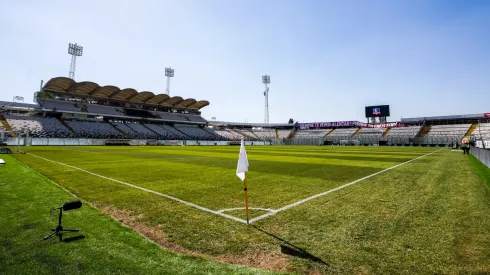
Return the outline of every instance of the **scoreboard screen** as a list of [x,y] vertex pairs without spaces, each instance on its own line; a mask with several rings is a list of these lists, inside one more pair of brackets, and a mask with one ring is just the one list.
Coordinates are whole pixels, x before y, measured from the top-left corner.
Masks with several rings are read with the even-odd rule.
[[388,117],[390,116],[390,112],[389,105],[381,105],[377,106],[369,106],[365,107],[365,113],[367,118],[374,117]]

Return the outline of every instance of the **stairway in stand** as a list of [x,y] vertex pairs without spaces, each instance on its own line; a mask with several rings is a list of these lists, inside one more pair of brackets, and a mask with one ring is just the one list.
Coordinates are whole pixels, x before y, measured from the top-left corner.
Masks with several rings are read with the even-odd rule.
[[117,131],[122,134],[125,138],[129,138],[128,134],[127,134],[111,123],[110,122],[106,122],[111,126]]
[[71,132],[74,136],[75,137],[77,136],[76,132],[62,119],[60,118],[56,118],[61,124]]
[[427,135],[430,131],[431,127],[430,125],[428,125],[424,126],[424,127],[421,133],[420,132],[420,137],[423,137]]
[[351,137],[353,137],[358,134],[361,130],[361,127],[359,127]]
[[16,133],[12,131],[12,128],[8,122],[3,115],[0,115],[0,122],[5,130],[10,133],[11,136],[14,137],[16,136]]
[[296,127],[294,127],[288,136],[288,139],[293,139],[295,137],[296,133],[297,132]]
[[478,124],[477,123],[473,123],[468,130],[465,135],[465,137],[469,138],[474,131],[475,131],[478,126]]
[[324,139],[325,138],[330,135],[331,135],[331,133],[336,129],[332,129],[324,135]]
[[391,130],[393,128],[390,127],[388,128],[387,128],[385,132],[384,132],[382,136],[385,137],[387,134],[388,136],[388,134]]

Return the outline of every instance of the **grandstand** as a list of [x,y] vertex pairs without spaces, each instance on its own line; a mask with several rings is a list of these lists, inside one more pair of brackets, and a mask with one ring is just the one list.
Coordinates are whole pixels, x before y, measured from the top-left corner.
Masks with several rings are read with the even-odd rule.
[[457,124],[455,125],[435,125],[431,126],[430,130],[427,135],[430,136],[454,136],[461,137],[465,135],[465,134],[469,129],[471,125],[472,124]]
[[278,133],[278,137],[281,139],[285,139],[288,138],[289,134],[290,136],[291,130],[278,130],[277,133]]
[[324,129],[322,130],[310,130],[298,131],[295,136],[297,138],[323,138],[326,134],[330,132],[331,129]]
[[202,128],[196,126],[182,125],[178,125],[174,127],[176,129],[182,133],[187,137],[191,139],[200,140],[216,140],[219,138],[217,137],[211,133],[202,129]]
[[490,119],[482,114],[402,119],[400,123],[390,123],[383,125],[372,125],[355,121],[323,123],[306,123],[306,127],[298,127],[298,124],[271,124],[206,121],[201,115],[200,110],[210,104],[207,100],[184,99],[178,96],[170,97],[164,94],[155,94],[149,91],[139,92],[131,88],[122,89],[110,85],[102,86],[93,82],[79,82],[63,77],[56,77],[46,82],[37,100],[39,105],[8,102],[0,102],[4,115],[0,131],[4,131],[8,128],[15,132],[29,131],[31,138],[61,138],[159,140],[187,141],[191,144],[199,144],[199,141],[210,141],[212,145],[218,142],[235,142],[243,139],[250,142],[259,141],[263,144],[305,144],[316,145],[320,144],[407,145],[447,145],[457,142],[466,136],[475,139],[490,140]]
[[478,125],[475,130],[475,136],[484,140],[490,140],[490,123],[482,123]]
[[271,140],[276,139],[276,133],[274,129],[263,129],[257,128],[259,129],[253,129],[253,133],[260,139],[267,139]]
[[85,138],[104,139],[110,139],[125,138],[125,136],[108,123],[103,121],[93,120],[88,119],[82,120],[73,119],[71,120],[65,120],[65,122],[75,133],[77,137]]
[[359,132],[356,134],[359,136],[358,139],[361,144],[378,144],[380,140],[381,140],[384,133],[387,129],[385,128],[361,128]]
[[19,116],[5,115],[7,123],[11,126],[13,131],[18,132],[24,132],[29,131],[29,135],[32,137],[45,138],[51,137],[60,138],[68,138],[73,137],[72,133],[65,127],[55,118],[51,117],[27,116]]

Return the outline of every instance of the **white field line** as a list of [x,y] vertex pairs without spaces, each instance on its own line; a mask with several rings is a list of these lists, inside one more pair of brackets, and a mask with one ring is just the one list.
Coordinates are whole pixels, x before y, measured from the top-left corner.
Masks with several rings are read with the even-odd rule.
[[345,188],[349,186],[370,178],[378,175],[388,171],[404,165],[422,158],[440,151],[444,149],[439,149],[439,150],[426,154],[405,162],[399,164],[375,173],[359,179],[346,184],[335,188],[328,191],[317,194],[306,198],[291,204],[285,206],[278,209],[257,217],[250,220],[250,224],[268,217],[276,214],[277,213],[291,208],[297,206],[314,199]]
[[[244,207],[241,207],[237,208],[232,208],[222,209],[217,211],[218,213],[222,213],[227,211],[242,210],[247,209]],[[275,211],[274,209],[264,208],[257,208],[249,207],[249,210],[258,210],[270,212],[274,212]]]
[[28,154],[46,161],[54,163],[74,169],[97,177],[115,182],[121,184],[137,189],[150,193],[173,200],[206,212],[221,216],[235,221],[247,224],[247,221],[221,212],[212,210],[192,203],[183,200],[172,196],[161,193],[135,185],[97,174],[88,171],[74,166],[59,162],[48,159],[31,153]]

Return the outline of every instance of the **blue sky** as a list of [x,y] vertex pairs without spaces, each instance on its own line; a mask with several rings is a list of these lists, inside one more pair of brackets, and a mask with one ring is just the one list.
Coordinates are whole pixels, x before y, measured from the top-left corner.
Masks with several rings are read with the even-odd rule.
[[67,43],[74,42],[84,45],[84,56],[77,60],[76,80],[161,93],[165,91],[164,67],[171,66],[176,70],[171,83],[171,95],[209,100],[212,104],[202,110],[204,118],[242,122],[262,122],[264,113],[262,74],[270,74],[270,122],[287,122],[290,117],[301,122],[356,120],[364,121],[364,105],[391,104],[391,122],[406,117],[490,112],[490,1],[432,1],[428,0],[392,1],[330,1],[242,0],[114,1],[22,1],[0,0],[0,79],[3,86],[0,100],[10,100],[18,94],[30,102],[42,79],[46,81],[52,77],[68,75],[70,58],[67,52]]

